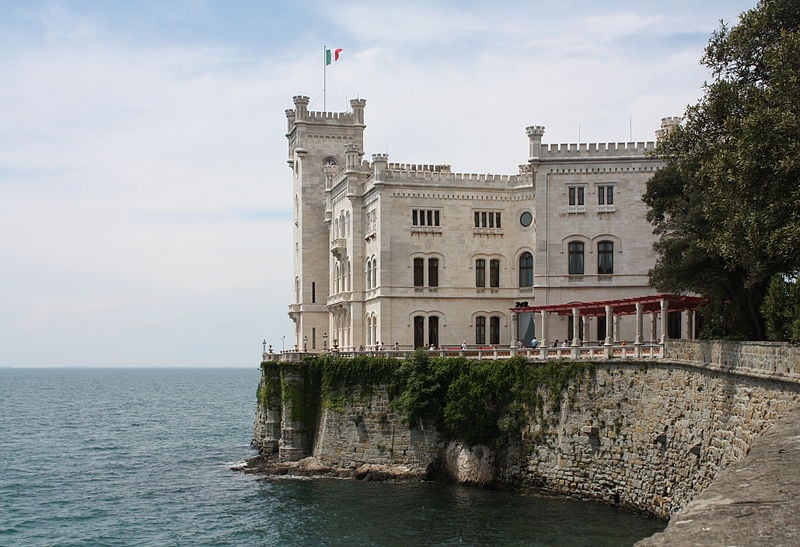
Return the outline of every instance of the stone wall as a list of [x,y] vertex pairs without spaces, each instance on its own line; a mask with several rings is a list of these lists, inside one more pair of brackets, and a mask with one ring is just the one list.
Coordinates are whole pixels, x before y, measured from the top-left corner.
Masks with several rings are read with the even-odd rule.
[[798,385],[759,378],[738,377],[722,372],[704,370],[682,364],[650,362],[646,364],[610,363],[597,364],[594,375],[569,390],[559,412],[549,411],[550,401],[545,402],[543,414],[524,431],[522,440],[509,450],[499,468],[498,480],[512,484],[533,487],[550,493],[589,498],[642,510],[660,517],[667,517],[710,484],[718,469],[743,458],[753,440],[773,426],[777,418],[798,404]]
[[334,408],[323,405],[312,454],[323,464],[345,468],[356,468],[363,464],[403,465],[424,472],[441,454],[444,444],[435,428],[429,425],[422,424],[410,429],[390,406],[385,386],[378,386],[365,393],[358,389],[343,395],[341,405]]
[[789,379],[793,381],[800,381],[800,346],[777,342],[743,342],[712,340],[668,340],[665,353],[671,361],[689,362],[708,368],[716,368],[734,373],[740,372],[745,374]]
[[[546,389],[541,394],[544,404],[518,438],[495,458],[496,478],[499,482],[560,495],[575,496],[629,507],[665,518],[688,503],[694,495],[708,486],[720,468],[742,459],[755,439],[770,429],[779,417],[800,404],[800,383],[786,378],[779,379],[713,369],[700,365],[663,361],[642,363],[611,361],[596,363],[594,371],[563,392],[556,410]],[[278,451],[284,461],[312,454],[324,464],[353,469],[364,463],[402,465],[421,471],[444,458],[445,442],[434,429],[421,425],[410,429],[390,406],[385,387],[376,386],[364,391],[357,388],[319,405],[318,419],[308,433],[314,439],[301,451]],[[267,453],[273,445],[275,407],[259,409],[253,443]],[[285,395],[281,399],[283,420],[280,435],[296,439],[297,420],[286,420],[293,413]],[[298,365],[290,363],[271,366],[296,370]],[[280,389],[292,384],[282,381]]]

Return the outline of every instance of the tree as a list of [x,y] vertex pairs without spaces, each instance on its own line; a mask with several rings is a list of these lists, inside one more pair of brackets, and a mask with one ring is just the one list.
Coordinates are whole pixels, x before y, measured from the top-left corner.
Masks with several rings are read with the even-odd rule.
[[655,233],[661,236],[655,247],[659,257],[651,273],[651,283],[661,290],[673,292],[695,292],[708,297],[711,303],[703,318],[710,336],[762,339],[766,336],[761,308],[772,278],[795,278],[800,270],[800,3],[795,0],[762,0],[755,8],[741,15],[738,25],[729,28],[724,24],[712,35],[701,62],[711,69],[713,80],[704,86],[704,95],[698,103],[688,107],[682,124],[660,140],[657,152],[667,163],[649,182],[644,198]]

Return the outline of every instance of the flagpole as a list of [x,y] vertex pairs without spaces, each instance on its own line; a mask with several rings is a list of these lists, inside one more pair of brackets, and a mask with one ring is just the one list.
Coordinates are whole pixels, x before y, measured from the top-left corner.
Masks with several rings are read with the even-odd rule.
[[326,80],[327,58],[327,49],[325,45],[323,45],[323,112],[326,112]]

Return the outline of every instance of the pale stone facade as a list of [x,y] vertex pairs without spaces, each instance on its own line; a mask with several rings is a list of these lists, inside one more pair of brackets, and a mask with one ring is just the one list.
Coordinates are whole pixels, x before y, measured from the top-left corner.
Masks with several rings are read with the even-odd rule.
[[[514,175],[466,174],[452,172],[450,165],[421,165],[390,163],[387,154],[373,154],[370,161],[363,160],[364,99],[352,100],[350,113],[308,112],[308,97],[296,96],[294,109],[287,110],[290,166],[293,170],[295,295],[289,313],[295,324],[296,348],[311,351],[328,348],[390,347],[481,345],[513,345],[543,328],[527,321],[517,322],[510,310],[520,301],[532,306],[624,298],[653,294],[646,274],[655,262],[652,233],[641,198],[647,181],[662,164],[648,153],[654,150],[653,142],[554,145],[542,144],[543,126],[527,127],[530,156]],[[548,340],[567,338],[569,319],[554,318],[547,327]],[[596,318],[584,323],[585,340],[602,340],[605,326]],[[618,338],[633,337],[625,323],[613,331]],[[662,120],[663,129],[678,122],[673,117]]]

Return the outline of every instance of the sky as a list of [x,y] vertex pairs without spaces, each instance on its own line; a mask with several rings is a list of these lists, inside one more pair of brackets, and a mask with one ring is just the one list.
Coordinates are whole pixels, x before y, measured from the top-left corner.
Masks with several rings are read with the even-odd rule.
[[663,116],[680,115],[700,97],[709,73],[700,63],[704,48],[721,19],[734,25],[740,13],[753,7],[756,0],[658,1],[425,1],[89,0],[0,0],[0,293],[0,366],[258,366],[263,340],[277,350],[291,345],[293,327],[286,310],[291,298],[291,174],[288,168],[285,111],[297,94],[310,96],[312,110],[322,110],[323,46],[343,49],[342,58],[327,69],[327,110],[347,111],[350,98],[366,98],[365,157],[386,152],[394,162],[451,164],[454,172],[514,174],[527,158],[526,125],[546,125],[544,142],[606,142],[651,140]]

